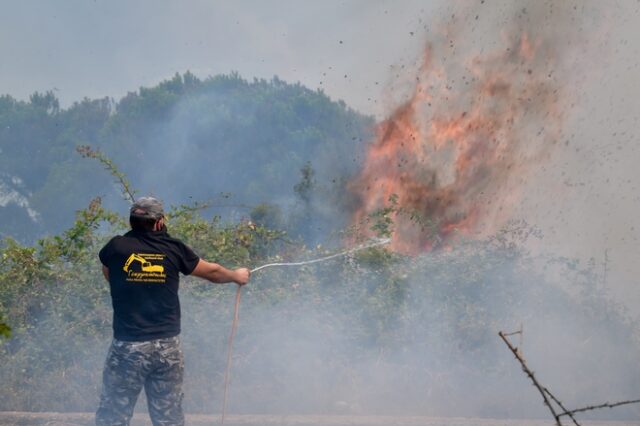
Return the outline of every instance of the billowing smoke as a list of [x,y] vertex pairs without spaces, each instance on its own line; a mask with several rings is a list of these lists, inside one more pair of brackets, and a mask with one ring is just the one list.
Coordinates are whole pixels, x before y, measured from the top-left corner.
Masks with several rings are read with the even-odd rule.
[[413,88],[410,96],[378,126],[360,174],[349,186],[356,198],[353,222],[357,224],[376,211],[393,206],[396,224],[395,249],[413,252],[433,248],[455,234],[488,236],[506,223],[519,200],[520,192],[531,171],[537,169],[553,152],[554,147],[561,142],[565,115],[570,113],[569,106],[578,89],[577,85],[569,86],[568,71],[575,64],[571,59],[579,45],[577,29],[572,24],[571,3],[525,2],[508,5],[482,2],[453,10],[444,24],[436,28],[426,45],[418,66],[408,79]]
[[[564,279],[549,280],[539,263],[550,259],[531,258],[510,244],[516,229],[496,240],[459,246],[410,259],[398,258],[376,251],[295,270],[277,269],[256,273],[242,298],[239,329],[235,344],[229,407],[231,413],[461,416],[518,418],[547,416],[546,409],[509,351],[497,337],[498,330],[513,331],[524,326],[524,339],[513,338],[539,379],[572,408],[599,401],[622,400],[637,393],[638,374],[632,369],[640,349],[633,327],[615,307],[596,293],[600,278],[596,270],[571,270],[575,266],[553,258]],[[224,291],[222,297],[211,300],[189,289],[184,298],[186,321],[184,336],[188,365],[187,404],[193,412],[219,412],[225,353],[233,306],[232,288]],[[604,413],[605,418],[637,417],[637,409],[629,408]],[[558,284],[569,285],[569,291],[559,288]]]

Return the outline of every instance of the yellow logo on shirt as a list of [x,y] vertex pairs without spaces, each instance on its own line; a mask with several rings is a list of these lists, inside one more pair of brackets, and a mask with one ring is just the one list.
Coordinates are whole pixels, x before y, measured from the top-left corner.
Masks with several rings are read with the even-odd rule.
[[[157,263],[163,263],[165,255],[161,254],[146,254],[132,253],[124,264],[123,269],[127,274],[126,280],[132,282],[149,282],[164,283],[166,280],[166,276],[163,265]],[[139,264],[139,268],[132,268],[135,261]]]

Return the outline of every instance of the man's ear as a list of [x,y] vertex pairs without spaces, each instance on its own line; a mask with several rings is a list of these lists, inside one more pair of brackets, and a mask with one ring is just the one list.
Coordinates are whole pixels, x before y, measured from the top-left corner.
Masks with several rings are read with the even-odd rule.
[[163,229],[164,223],[164,218],[161,218],[157,220],[154,225],[154,231],[159,231]]

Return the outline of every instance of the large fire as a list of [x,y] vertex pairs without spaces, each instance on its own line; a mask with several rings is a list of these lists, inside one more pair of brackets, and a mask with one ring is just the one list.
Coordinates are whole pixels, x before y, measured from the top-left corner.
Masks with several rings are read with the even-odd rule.
[[415,79],[415,87],[409,99],[377,126],[374,140],[370,143],[361,173],[349,186],[357,201],[353,220],[355,224],[366,224],[364,233],[370,233],[371,215],[386,208],[394,222],[393,247],[404,252],[418,252],[442,245],[456,235],[472,237],[490,233],[510,218],[510,213],[518,201],[523,184],[532,168],[536,167],[557,141],[562,118],[560,105],[561,89],[553,74],[553,46],[523,33],[513,36],[502,36],[503,44],[496,52],[464,58],[453,49],[454,37],[445,36],[443,42],[428,44]]

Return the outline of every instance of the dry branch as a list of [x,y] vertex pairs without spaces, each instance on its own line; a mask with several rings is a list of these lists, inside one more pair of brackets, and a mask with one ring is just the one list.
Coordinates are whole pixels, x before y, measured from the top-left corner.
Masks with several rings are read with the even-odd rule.
[[557,399],[545,386],[544,390],[551,399],[564,411],[563,413],[558,416],[561,417],[564,415],[568,415],[576,426],[580,426],[580,425],[574,417],[572,412],[571,414],[564,406],[559,399]]
[[613,403],[605,403],[598,405],[587,406],[585,407],[568,411],[566,410],[559,416],[566,416],[564,415],[570,416],[577,413],[582,412],[598,409],[605,408],[612,408],[624,405],[640,403],[640,399],[635,400],[623,401]]
[[545,388],[541,385],[535,377],[534,373],[528,367],[524,359],[519,352],[518,348],[514,347],[501,330],[499,333],[499,335],[520,363],[523,370],[531,380],[536,388],[539,392],[543,398],[544,404],[549,410],[556,421],[556,426],[562,426],[559,414],[557,414],[554,408],[551,403],[547,397],[547,392],[545,392]]
[[[562,426],[561,417],[566,416],[570,417],[575,426],[581,426],[575,418],[573,414],[602,408],[612,408],[623,405],[640,403],[640,399],[624,401],[613,403],[608,403],[588,406],[572,410],[567,410],[560,400],[556,397],[545,387],[541,385],[535,377],[534,373],[529,369],[523,357],[519,348],[513,346],[507,337],[518,334],[522,337],[523,332],[521,326],[520,330],[510,333],[498,332],[499,335],[520,363],[524,372],[526,373],[542,396],[545,404],[550,411],[556,422],[556,426]],[[549,400],[549,397],[563,411],[558,414]]]

